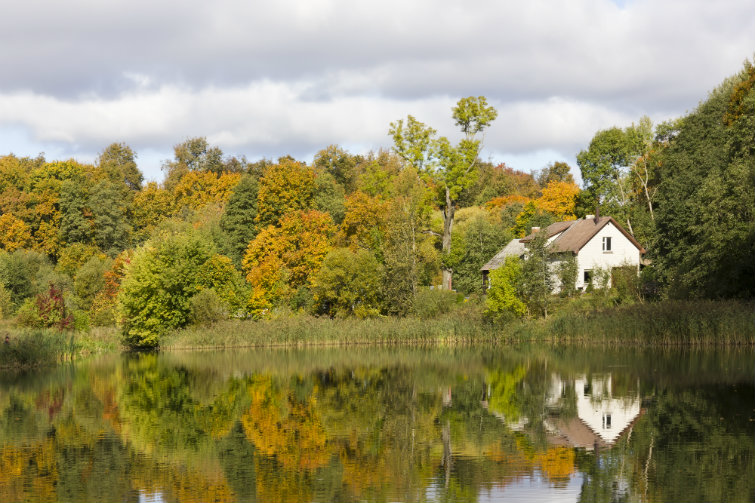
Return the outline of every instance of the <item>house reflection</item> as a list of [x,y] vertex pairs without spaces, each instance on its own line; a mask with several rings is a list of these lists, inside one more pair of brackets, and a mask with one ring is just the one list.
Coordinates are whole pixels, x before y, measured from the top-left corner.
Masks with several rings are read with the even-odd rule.
[[[544,420],[544,424],[549,434],[549,442],[558,445],[567,445],[592,450],[598,447],[607,447],[612,445],[627,431],[642,414],[638,380],[634,386],[624,387],[621,394],[615,396],[613,390],[613,380],[611,374],[589,376],[580,376],[573,381],[576,404],[576,417],[564,418],[551,413]],[[564,381],[559,386],[554,386],[550,395],[563,395]]]
[[[615,390],[615,379],[610,373],[606,374],[581,375],[568,380],[552,373],[544,398],[541,418],[522,416],[509,418],[500,412],[490,411],[513,431],[527,432],[536,429],[540,420],[545,431],[547,442],[552,445],[576,447],[591,451],[599,448],[612,446],[624,434],[629,431],[642,414],[639,380],[631,381],[622,380],[619,390]],[[519,391],[526,393],[526,385]]]

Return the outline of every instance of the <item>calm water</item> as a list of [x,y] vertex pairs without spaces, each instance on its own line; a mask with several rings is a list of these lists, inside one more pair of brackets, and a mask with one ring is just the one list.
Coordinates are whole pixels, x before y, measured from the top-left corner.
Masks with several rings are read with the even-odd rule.
[[753,350],[644,351],[533,347],[529,348],[304,350],[199,352],[112,357],[28,374],[0,375],[0,501],[568,501],[753,501],[755,497],[755,390],[753,386]]

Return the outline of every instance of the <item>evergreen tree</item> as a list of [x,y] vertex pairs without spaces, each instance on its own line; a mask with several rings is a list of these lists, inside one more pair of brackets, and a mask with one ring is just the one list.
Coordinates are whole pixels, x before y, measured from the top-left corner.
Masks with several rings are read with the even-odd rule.
[[244,254],[250,241],[254,239],[258,233],[257,212],[258,183],[256,178],[250,175],[244,175],[234,189],[221,218],[220,225],[225,237],[224,250],[239,268]]

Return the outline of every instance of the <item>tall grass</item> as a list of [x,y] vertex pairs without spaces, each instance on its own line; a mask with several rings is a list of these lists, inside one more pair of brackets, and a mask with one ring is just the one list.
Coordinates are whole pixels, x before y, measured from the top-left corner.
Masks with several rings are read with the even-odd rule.
[[[8,329],[0,331],[0,368],[25,368],[50,365],[60,362],[90,355],[117,351],[121,348],[120,341],[120,333],[115,327],[94,329],[87,332],[61,331],[50,329],[28,329],[20,330]],[[8,342],[4,342],[7,334]]]
[[666,301],[654,303],[643,303],[584,311],[567,307],[549,319],[512,326],[512,338],[519,339],[595,343],[673,345],[688,344],[749,344],[755,344],[755,304],[751,301],[704,301]]
[[522,321],[504,325],[494,324],[484,318],[478,306],[469,306],[432,319],[406,318],[348,319],[330,319],[299,315],[263,321],[227,321],[204,327],[192,327],[169,334],[161,342],[161,348],[168,349],[218,348],[253,346],[260,347],[289,346],[383,344],[444,345],[537,342],[562,342],[582,344],[648,345],[709,344],[755,344],[755,303],[738,301],[669,301],[657,303],[639,304],[585,310],[585,305],[564,306],[557,314],[547,319]]

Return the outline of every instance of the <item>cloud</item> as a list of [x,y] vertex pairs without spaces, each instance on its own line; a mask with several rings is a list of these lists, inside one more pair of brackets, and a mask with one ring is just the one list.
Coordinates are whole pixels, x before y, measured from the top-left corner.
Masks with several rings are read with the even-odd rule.
[[534,159],[537,152],[556,152],[571,158],[601,128],[626,125],[645,114],[656,120],[680,115],[691,108],[725,77],[737,71],[755,47],[755,7],[750,0],[628,1],[589,0],[520,2],[437,0],[363,2],[324,0],[257,2],[187,0],[178,4],[140,0],[45,2],[37,0],[5,6],[1,46],[14,49],[0,52],[0,126],[44,150],[91,156],[113,141],[124,141],[139,151],[170,155],[170,146],[192,136],[205,136],[228,152],[251,156],[308,155],[332,142],[362,150],[388,145],[388,123],[410,113],[448,135],[454,135],[449,109],[460,96],[485,95],[501,112],[485,141],[491,153]]

